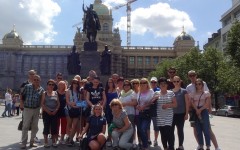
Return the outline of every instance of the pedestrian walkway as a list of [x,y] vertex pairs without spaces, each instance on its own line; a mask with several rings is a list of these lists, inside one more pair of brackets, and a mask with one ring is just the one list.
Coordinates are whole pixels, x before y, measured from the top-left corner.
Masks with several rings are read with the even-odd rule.
[[[216,136],[217,136],[218,142],[222,150],[239,150],[240,148],[240,142],[239,144],[240,139],[239,135],[240,131],[239,125],[240,123],[240,119],[238,118],[232,118],[215,116],[211,119],[212,128]],[[20,145],[19,143],[21,138],[21,131],[16,130],[21,119],[21,115],[19,116],[10,117],[6,117],[4,118],[0,117],[0,127],[1,131],[0,136],[0,150],[14,150],[19,149]],[[190,126],[188,121],[186,121],[185,126],[185,139],[184,144],[185,150],[193,150],[196,148],[197,144],[194,138],[192,129]],[[41,118],[39,121],[39,130],[37,136],[40,139],[41,143],[39,143],[39,147],[33,148],[26,147],[28,148],[26,149],[37,150],[42,150],[47,149],[43,147],[43,137],[42,133],[43,129],[43,123]],[[73,150],[77,150],[78,146],[73,147],[69,147],[65,145],[60,145],[57,149],[60,150],[67,150],[65,149]],[[151,146],[148,150],[160,150],[160,147],[155,147]],[[151,131],[151,136],[152,142],[154,138],[154,134],[152,128]],[[175,143],[175,148],[177,148],[178,144],[178,140],[176,136]],[[159,136],[158,140],[158,144],[162,147],[161,143],[161,139]],[[0,114],[3,110],[4,108],[5,107],[0,105]],[[211,150],[214,150],[214,147],[212,145]],[[56,149],[56,148],[51,147],[50,149]],[[109,150],[112,148],[107,148],[107,150]],[[29,133],[29,138],[30,136],[30,131]]]

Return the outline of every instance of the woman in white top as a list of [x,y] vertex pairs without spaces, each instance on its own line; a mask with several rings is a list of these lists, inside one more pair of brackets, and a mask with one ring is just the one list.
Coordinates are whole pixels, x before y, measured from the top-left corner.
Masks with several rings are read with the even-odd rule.
[[150,107],[149,105],[153,96],[154,92],[150,87],[150,84],[148,80],[149,79],[143,78],[140,81],[140,91],[139,96],[137,100],[138,104],[136,107],[136,108],[139,112],[139,122],[140,132],[140,136],[142,143],[143,148],[144,150],[148,148],[148,136],[147,131],[150,125],[151,119],[149,108]]
[[[6,116],[10,117],[11,116],[11,112],[12,100],[12,90],[11,89],[7,89],[7,91],[5,95],[5,109],[3,113],[2,112],[2,117],[6,117]],[[8,115],[6,115],[6,113],[8,110]]]
[[133,126],[134,126],[135,110],[135,106],[137,105],[137,101],[136,99],[132,99],[132,96],[133,92],[131,82],[129,80],[125,80],[123,84],[123,90],[121,91],[121,95],[119,99],[122,103],[123,107],[127,113],[128,115],[128,117]]

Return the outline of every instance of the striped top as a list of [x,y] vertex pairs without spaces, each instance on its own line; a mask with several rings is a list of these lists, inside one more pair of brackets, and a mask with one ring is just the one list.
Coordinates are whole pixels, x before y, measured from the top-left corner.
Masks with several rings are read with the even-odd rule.
[[160,95],[158,100],[157,101],[157,116],[156,118],[157,122],[157,126],[172,126],[173,116],[173,108],[162,109],[162,106],[163,104],[172,103],[173,99],[175,96],[174,92],[172,91],[167,90],[167,93],[163,95]]

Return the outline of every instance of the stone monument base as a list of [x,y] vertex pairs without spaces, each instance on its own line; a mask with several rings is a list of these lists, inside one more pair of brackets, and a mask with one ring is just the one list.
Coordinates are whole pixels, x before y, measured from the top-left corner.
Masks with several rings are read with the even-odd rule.
[[84,45],[84,51],[97,51],[97,42],[85,42]]

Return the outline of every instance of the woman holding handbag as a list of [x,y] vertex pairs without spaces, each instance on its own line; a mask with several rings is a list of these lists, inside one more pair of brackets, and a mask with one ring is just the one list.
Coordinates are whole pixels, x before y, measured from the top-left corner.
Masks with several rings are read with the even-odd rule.
[[203,150],[203,143],[204,145],[203,137],[203,133],[205,137],[205,141],[207,149],[205,150],[210,150],[211,143],[210,142],[210,128],[209,115],[208,111],[210,99],[211,96],[209,92],[203,90],[204,84],[202,79],[199,78],[195,80],[196,92],[190,94],[190,96],[191,104],[197,117],[196,118],[195,125],[197,132],[198,141],[200,148],[197,150]]
[[77,105],[77,103],[80,99],[80,88],[78,79],[74,78],[71,83],[71,84],[70,88],[66,91],[66,98],[67,106],[66,106],[68,110],[69,115],[67,121],[67,131],[70,131],[70,133],[68,133],[69,137],[67,140],[67,145],[70,146],[74,146],[74,143],[73,138],[76,132],[77,127],[80,115],[80,109]]
[[154,94],[154,92],[151,88],[148,79],[144,78],[143,77],[140,81],[140,91],[139,96],[137,100],[138,104],[136,107],[136,108],[139,112],[139,119],[138,126],[140,129],[140,136],[142,143],[142,148],[145,150],[148,148],[148,136],[147,132],[150,127],[151,120],[150,111],[150,103],[152,98]]

